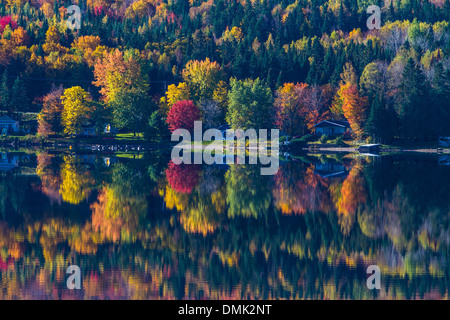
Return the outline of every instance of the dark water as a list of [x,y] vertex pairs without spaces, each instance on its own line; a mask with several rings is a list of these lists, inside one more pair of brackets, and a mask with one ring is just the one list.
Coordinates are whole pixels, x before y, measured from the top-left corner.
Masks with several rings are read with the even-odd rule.
[[[166,154],[156,152],[136,155],[84,154],[2,150],[0,154],[0,299],[439,299],[448,298],[450,269],[450,169],[444,157],[435,155],[397,155],[378,157],[356,157],[352,155],[304,155],[284,159],[276,176],[262,176],[256,165],[211,166],[193,165],[174,166]],[[70,265],[79,265],[82,275],[82,290],[68,290],[66,268]],[[366,285],[368,265],[378,265],[381,270],[381,290],[369,290]]]

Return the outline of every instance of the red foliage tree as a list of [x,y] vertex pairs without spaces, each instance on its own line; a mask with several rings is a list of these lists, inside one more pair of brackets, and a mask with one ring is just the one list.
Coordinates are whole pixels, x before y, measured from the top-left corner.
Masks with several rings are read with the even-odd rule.
[[0,34],[3,33],[4,30],[7,25],[10,25],[11,29],[13,30],[17,28],[18,26],[16,22],[12,20],[13,19],[9,16],[3,16],[5,17],[0,17]]
[[200,165],[193,165],[183,164],[177,165],[170,161],[166,170],[166,177],[172,189],[177,192],[181,193],[190,194],[197,185],[200,179]]
[[172,132],[180,128],[188,130],[192,132],[194,125],[194,121],[200,120],[201,118],[200,110],[198,108],[191,100],[187,101],[181,101],[174,103],[169,112],[166,120],[169,126],[170,131]]

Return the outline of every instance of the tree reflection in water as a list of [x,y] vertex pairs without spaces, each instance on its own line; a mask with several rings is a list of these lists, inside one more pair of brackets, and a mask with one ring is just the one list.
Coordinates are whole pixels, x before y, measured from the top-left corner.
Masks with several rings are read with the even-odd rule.
[[[387,156],[380,159],[305,155],[295,161],[284,162],[275,176],[261,176],[258,166],[244,165],[216,166],[189,165],[175,166],[163,153],[147,153],[141,159],[116,158],[106,161],[102,155],[15,153],[19,158],[19,168],[0,174],[0,288],[0,298],[48,298],[55,299],[78,298],[116,298],[153,299],[160,298],[265,299],[274,298],[349,299],[394,298],[445,298],[449,289],[450,202],[450,167],[439,166],[434,156]],[[65,268],[70,264],[78,264],[83,272],[83,292],[76,293],[65,289]],[[366,288],[366,266],[376,263],[382,270],[382,291],[371,291]]]

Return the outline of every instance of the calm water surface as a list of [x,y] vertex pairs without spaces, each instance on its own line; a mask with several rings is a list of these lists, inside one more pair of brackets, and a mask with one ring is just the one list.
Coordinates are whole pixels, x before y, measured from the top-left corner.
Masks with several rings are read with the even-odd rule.
[[[117,154],[85,154],[0,150],[0,299],[446,299],[450,288],[450,172],[449,159],[436,155],[397,155],[377,157],[358,157],[350,154],[284,156],[276,176],[261,176],[259,167],[252,165],[173,165],[166,154],[155,152],[137,155]],[[82,273],[82,290],[69,290],[66,286],[66,267],[78,264]],[[368,266],[374,264],[381,268],[381,290],[369,290],[366,285]]]

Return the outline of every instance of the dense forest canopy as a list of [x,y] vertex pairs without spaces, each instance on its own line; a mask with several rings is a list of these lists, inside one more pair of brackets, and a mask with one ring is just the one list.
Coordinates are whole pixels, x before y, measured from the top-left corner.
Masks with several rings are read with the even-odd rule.
[[[181,101],[192,101],[201,112],[203,120],[213,127],[227,122],[234,128],[244,121],[256,127],[276,126],[285,130],[285,114],[295,114],[299,125],[289,134],[300,135],[314,130],[313,124],[328,118],[348,120],[356,138],[371,138],[388,143],[395,137],[403,139],[431,139],[449,133],[450,77],[450,1],[409,0],[389,1],[366,0],[352,1],[286,0],[282,1],[216,0],[203,1],[149,0],[127,1],[39,1],[9,0],[0,2],[0,71],[4,73],[0,87],[0,109],[9,112],[41,111],[40,130],[41,134],[64,133],[64,105],[49,102],[49,95],[55,95],[60,84],[65,89],[78,86],[90,95],[91,112],[79,115],[78,124],[87,119],[101,125],[107,119],[134,132],[147,132],[147,137],[161,138],[167,130],[167,115],[174,103]],[[372,4],[381,6],[381,30],[367,30],[366,21],[369,16],[365,9]],[[81,9],[81,28],[72,30],[67,27],[67,7],[77,3]],[[236,120],[232,115],[248,109],[252,110],[247,119]],[[251,92],[247,107],[239,95]],[[266,89],[270,89],[272,97],[266,98]],[[263,123],[257,119],[271,119]]]

